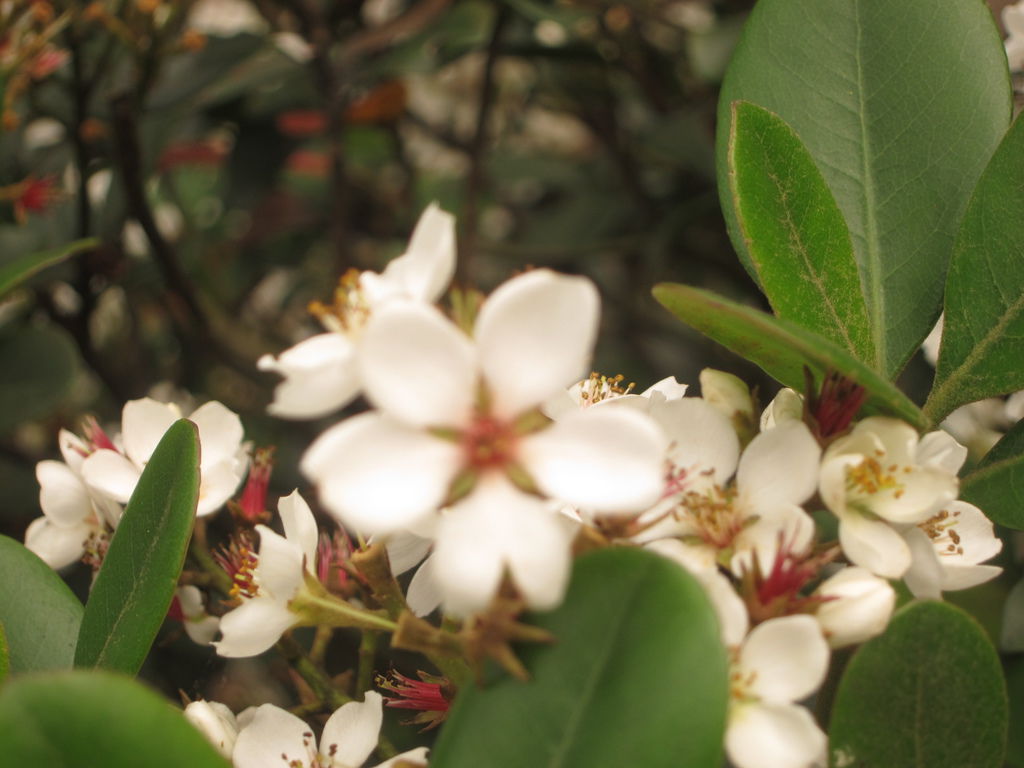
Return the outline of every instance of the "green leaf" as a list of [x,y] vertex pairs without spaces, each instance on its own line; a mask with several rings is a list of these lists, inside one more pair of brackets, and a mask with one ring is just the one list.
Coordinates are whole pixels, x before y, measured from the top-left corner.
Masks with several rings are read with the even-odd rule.
[[558,610],[533,617],[536,624],[555,634],[554,644],[522,648],[521,657],[532,675],[526,683],[505,676],[482,688],[474,686],[461,691],[431,756],[431,768],[546,768],[643,766],[647,768],[716,768],[720,765],[728,695],[727,661],[713,610],[698,583],[677,565],[650,553],[634,549],[606,549],[580,558],[576,563],[567,598]]
[[74,657],[75,643],[83,613],[82,604],[65,583],[47,564],[17,541],[0,535],[0,586],[0,616],[6,636],[11,673],[70,668]]
[[137,682],[111,673],[95,671],[77,671],[20,678],[0,689],[0,733],[4,734],[1,763],[6,766],[46,766],[50,768],[137,768],[142,765],[148,768],[228,768],[228,764],[181,713],[158,695]]
[[0,684],[4,683],[10,672],[10,667],[9,650],[6,638],[6,633],[2,621],[0,621]]
[[778,116],[746,101],[732,104],[732,129],[729,146],[729,181],[739,229],[761,285],[776,314],[832,341],[871,367],[877,363],[860,280],[847,227],[833,197],[809,153],[793,130]]
[[679,319],[736,353],[753,362],[782,384],[800,391],[805,390],[804,365],[812,371],[818,387],[828,372],[835,371],[865,388],[868,394],[865,411],[900,417],[921,430],[928,425],[921,411],[895,386],[833,343],[802,327],[708,292],[684,285],[663,283],[653,289],[654,297]]
[[1001,766],[1007,733],[1007,695],[998,656],[980,626],[964,612],[944,602],[917,602],[898,611],[884,634],[866,643],[852,659],[839,686],[830,727],[831,764],[837,768],[903,768],[910,765],[931,768],[997,768]]
[[134,675],[141,666],[169,608],[184,560],[194,521],[199,489],[199,448],[197,428],[190,422],[182,418],[170,427],[155,449],[121,518],[94,584],[83,616],[75,658],[75,666],[111,669]]
[[[1018,656],[1006,661],[1006,679],[1008,691],[1010,712],[1010,722],[1017,724],[1024,722],[1024,657]],[[1024,768],[1024,728],[1016,727],[1009,729],[1007,747],[1006,764],[1014,768]]]
[[1016,424],[984,457],[973,471],[962,480],[960,498],[982,509],[990,519],[1005,526],[1024,531],[1024,420]]
[[45,268],[61,262],[78,253],[97,247],[100,242],[94,238],[76,241],[60,247],[40,252],[22,255],[12,259],[0,262],[0,298],[33,275]]
[[924,409],[936,423],[960,405],[1024,388],[1024,366],[1020,365],[1024,350],[1024,223],[1020,215],[1024,207],[1024,121],[1018,119],[1009,130],[978,183],[963,219],[954,250],[946,286],[943,334],[933,389]]
[[1004,47],[988,7],[978,0],[856,0],[759,0],[752,12],[721,89],[718,116],[717,155],[720,197],[733,242],[751,273],[755,271],[739,230],[727,179],[732,102],[751,101],[779,115],[802,139],[829,187],[848,225],[862,282],[881,372],[895,378],[936,320],[942,300],[943,283],[960,219],[975,184],[1010,121],[1011,97]]
[[0,435],[20,423],[51,414],[69,392],[77,369],[77,353],[72,342],[63,331],[50,328],[25,327],[4,329],[0,336],[0,370],[4,371],[0,379]]

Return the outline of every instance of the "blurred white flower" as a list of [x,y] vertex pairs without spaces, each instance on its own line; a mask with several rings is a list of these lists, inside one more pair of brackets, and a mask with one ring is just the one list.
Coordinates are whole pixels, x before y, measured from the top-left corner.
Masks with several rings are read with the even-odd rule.
[[1004,43],[1010,72],[1019,72],[1024,70],[1024,3],[1018,3],[1004,7],[1002,11],[1002,20],[1008,36]]
[[362,385],[357,370],[356,358],[360,338],[369,319],[386,304],[400,300],[432,303],[441,295],[451,280],[455,267],[455,234],[453,217],[432,203],[423,213],[412,235],[406,253],[390,262],[381,274],[353,271],[343,278],[332,307],[324,307],[319,315],[328,332],[311,337],[286,350],[276,358],[267,354],[258,361],[259,368],[281,374],[285,378],[275,389],[274,400],[267,410],[273,415],[295,419],[317,418],[345,406],[359,394]]
[[221,703],[213,701],[197,700],[189,703],[185,708],[184,713],[185,717],[218,751],[222,756],[230,760],[238,733],[238,724],[234,715],[228,707]]
[[882,633],[887,626],[895,605],[895,591],[887,581],[860,567],[845,567],[822,583],[815,591],[815,596],[823,599],[816,611],[815,617],[831,647],[837,648],[861,643]]

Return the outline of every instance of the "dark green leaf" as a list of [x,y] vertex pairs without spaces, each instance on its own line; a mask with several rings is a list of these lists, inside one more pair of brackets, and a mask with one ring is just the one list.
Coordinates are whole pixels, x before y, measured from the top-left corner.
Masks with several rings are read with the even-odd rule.
[[82,251],[94,248],[99,244],[97,239],[83,239],[61,247],[41,252],[26,254],[13,259],[0,262],[0,298],[28,278],[45,268],[58,263]]
[[553,645],[525,647],[520,655],[533,677],[525,683],[504,676],[483,688],[473,687],[462,690],[433,752],[432,768],[558,768],[615,768],[639,766],[646,768],[716,768],[720,765],[728,694],[727,660],[712,609],[699,584],[675,564],[642,550],[614,549],[589,554],[577,560],[566,602],[554,612],[536,616],[534,621],[557,637]]
[[121,518],[94,584],[83,616],[75,658],[75,666],[107,668],[134,675],[142,664],[170,605],[192,531],[199,490],[199,443],[195,425],[182,418],[170,427],[155,449]]
[[[1018,656],[1007,661],[1005,670],[1009,701],[1010,722],[1016,724],[1024,723],[1024,657]],[[1009,729],[1007,745],[1006,764],[1014,768],[1024,768],[1024,728],[1017,726]]]
[[10,672],[10,667],[9,650],[6,638],[6,633],[2,621],[0,621],[0,684],[4,683]]
[[1018,119],[1010,129],[979,181],[963,219],[954,250],[946,287],[944,329],[933,390],[924,408],[934,421],[940,420],[958,406],[993,396],[1008,394],[1024,387],[1024,313],[1024,221],[1021,216],[1024,205],[1024,121]]
[[882,367],[877,359],[849,231],[832,195],[801,140],[785,122],[772,113],[748,102],[735,102],[732,107],[732,129],[729,148],[729,180],[740,233],[764,291],[777,315],[824,336],[876,370]]
[[960,498],[980,508],[994,521],[1011,528],[1024,530],[1024,420],[1016,424],[985,456],[974,470],[962,480]]
[[182,714],[159,696],[135,681],[106,672],[78,671],[32,676],[13,681],[0,690],[0,733],[4,734],[0,764],[7,766],[45,766],[49,768],[183,768],[227,768],[228,764]]
[[717,155],[720,195],[734,245],[753,274],[751,256],[746,253],[727,182],[731,105],[736,100],[751,101],[779,115],[802,139],[829,187],[848,225],[883,374],[895,377],[933,325],[942,303],[943,283],[958,225],[975,184],[1010,121],[1010,96],[1006,60],[1000,36],[985,3],[973,0],[819,0],[761,0],[754,7],[723,84],[719,102]]
[[69,392],[77,366],[77,352],[65,332],[49,328],[7,328],[0,336],[0,370],[4,371],[0,379],[0,435],[19,423],[49,415],[60,403]]
[[74,657],[76,639],[83,614],[82,604],[58,575],[37,556],[15,540],[0,535],[0,586],[0,619],[5,630],[11,673],[70,668]]
[[883,635],[865,644],[852,659],[839,686],[830,727],[831,764],[837,768],[905,768],[911,765],[932,768],[996,768],[1001,767],[1007,732],[1007,695],[997,654],[981,628],[966,613],[944,602],[917,602],[900,609]]
[[834,371],[864,387],[868,392],[865,411],[900,417],[921,430],[928,425],[921,411],[891,383],[837,346],[802,327],[728,300],[706,291],[678,284],[658,284],[653,291],[655,298],[678,318],[734,352],[755,363],[781,383],[800,391],[805,389],[803,369],[808,366],[819,386],[827,372]]

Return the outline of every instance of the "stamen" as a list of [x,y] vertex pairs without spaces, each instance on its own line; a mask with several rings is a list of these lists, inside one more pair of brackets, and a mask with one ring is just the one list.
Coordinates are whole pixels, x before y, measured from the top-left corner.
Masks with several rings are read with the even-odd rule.
[[332,303],[328,305],[318,301],[311,302],[307,310],[316,317],[327,330],[352,335],[362,330],[369,318],[371,310],[366,296],[360,284],[361,271],[352,267],[340,278],[334,294]]

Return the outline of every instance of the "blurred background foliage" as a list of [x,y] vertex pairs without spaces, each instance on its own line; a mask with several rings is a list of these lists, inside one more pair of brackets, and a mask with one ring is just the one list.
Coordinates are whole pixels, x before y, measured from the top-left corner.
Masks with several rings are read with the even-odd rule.
[[[528,264],[588,275],[600,286],[605,311],[595,368],[645,386],[669,374],[694,385],[703,367],[730,369],[757,387],[764,403],[776,389],[761,372],[683,327],[656,304],[648,292],[656,281],[686,282],[768,309],[729,245],[718,205],[712,147],[718,85],[753,0],[102,0],[6,0],[0,3],[0,269],[43,253],[40,271],[0,299],[0,531],[18,539],[39,511],[34,463],[56,455],[56,432],[92,412],[115,433],[124,401],[149,394],[167,400],[219,400],[240,414],[255,445],[277,447],[271,498],[298,486],[297,457],[327,422],[285,422],[265,416],[276,378],[258,371],[254,362],[264,353],[277,353],[318,330],[308,303],[329,300],[337,280],[349,268],[378,270],[402,249],[421,210],[434,199],[459,218],[458,284],[487,290]],[[916,359],[900,382],[919,402],[933,374]],[[179,654],[213,664],[207,652],[185,642]]]

